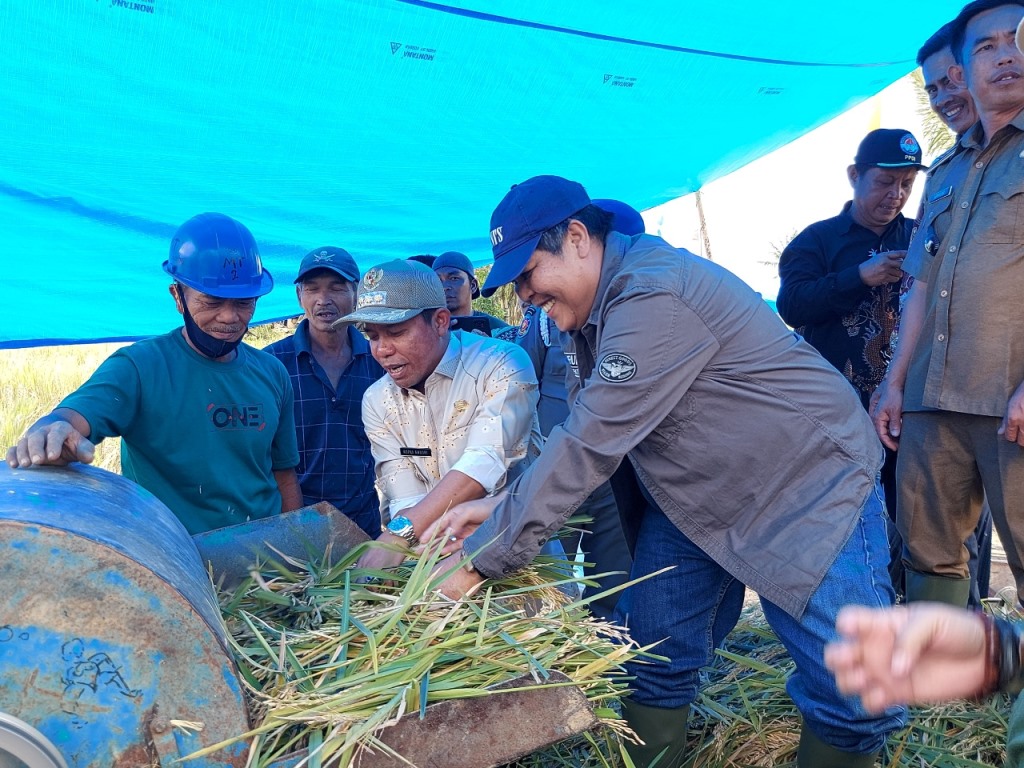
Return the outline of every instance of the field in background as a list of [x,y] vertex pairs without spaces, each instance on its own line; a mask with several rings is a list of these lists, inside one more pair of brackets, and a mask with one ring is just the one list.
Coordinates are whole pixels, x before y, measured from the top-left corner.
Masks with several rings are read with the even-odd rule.
[[[82,384],[103,360],[122,345],[118,344],[94,344],[56,347],[41,347],[0,351],[0,399],[4,404],[0,422],[0,441],[5,453],[8,447],[14,445],[30,424],[53,409],[63,397]],[[105,441],[98,447],[94,465],[114,471],[120,470],[119,439]]]

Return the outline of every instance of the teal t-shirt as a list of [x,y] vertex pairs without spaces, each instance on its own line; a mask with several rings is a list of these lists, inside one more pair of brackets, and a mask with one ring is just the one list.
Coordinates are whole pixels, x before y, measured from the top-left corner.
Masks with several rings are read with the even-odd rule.
[[283,502],[272,471],[293,468],[298,462],[292,387],[285,367],[271,355],[242,343],[234,360],[222,363],[203,357],[189,346],[180,329],[122,348],[109,357],[80,388],[65,398],[59,405],[76,410],[90,423],[92,442],[118,435],[122,437],[122,474],[150,491],[173,511],[191,535],[279,513]]

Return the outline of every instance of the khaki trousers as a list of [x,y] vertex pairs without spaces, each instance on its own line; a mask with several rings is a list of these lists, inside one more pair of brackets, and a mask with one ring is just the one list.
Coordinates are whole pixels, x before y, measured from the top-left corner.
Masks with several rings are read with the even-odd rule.
[[905,565],[920,573],[967,579],[969,555],[964,543],[974,531],[979,519],[983,495],[989,500],[995,527],[1004,546],[1008,562],[1016,582],[1019,600],[1024,599],[1024,496],[1024,449],[997,434],[1001,418],[940,411],[904,413],[897,462],[897,527],[905,544]]

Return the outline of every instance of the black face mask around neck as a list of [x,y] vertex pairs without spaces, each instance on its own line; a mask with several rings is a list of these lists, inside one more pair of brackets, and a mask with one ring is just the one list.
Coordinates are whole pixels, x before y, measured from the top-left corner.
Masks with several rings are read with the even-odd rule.
[[241,342],[244,334],[234,341],[223,340],[206,333],[197,324],[189,311],[183,292],[179,286],[177,290],[179,299],[182,306],[186,333],[187,337],[196,350],[206,357],[215,360],[234,352]]

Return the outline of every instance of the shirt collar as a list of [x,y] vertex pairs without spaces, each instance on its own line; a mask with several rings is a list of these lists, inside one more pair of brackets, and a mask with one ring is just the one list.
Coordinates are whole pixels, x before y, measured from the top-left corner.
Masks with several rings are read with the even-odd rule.
[[[309,320],[305,317],[297,326],[294,335],[294,344],[297,353],[312,354],[311,341],[309,331]],[[347,334],[353,357],[370,354],[369,341],[352,325],[348,325],[345,330]]]
[[839,221],[841,227],[840,232],[842,234],[848,234],[854,225],[857,223],[853,217],[852,212],[852,200],[849,200],[844,204],[840,213],[837,218]]
[[351,324],[347,326],[347,331],[353,357],[367,355],[371,354],[369,342],[365,336],[356,329],[355,325]]
[[[965,148],[981,150],[984,137],[982,126],[980,120],[966,131],[959,141],[960,145]],[[1024,130],[1024,109],[1011,120],[1009,124],[1020,130]]]
[[597,325],[599,321],[601,312],[601,299],[607,291],[615,275],[620,271],[624,255],[632,245],[635,239],[611,230],[607,236],[605,242],[599,283],[591,313],[587,321],[587,325]]
[[983,130],[980,121],[978,121],[966,131],[958,142],[965,148],[974,149],[980,149],[983,136]]
[[462,342],[460,333],[449,332],[449,340],[447,348],[442,358],[431,375],[438,374],[445,376],[452,379],[457,371],[462,348]]
[[[852,200],[845,203],[841,212],[837,218],[840,224],[839,234],[845,235],[850,233],[855,226],[861,229],[874,234],[873,230],[867,228],[857,222],[852,215]],[[901,211],[886,227],[882,234],[877,236],[885,239],[889,233],[902,226],[905,219]]]
[[293,337],[295,348],[297,353],[312,353],[308,319],[304,318],[297,326]]

